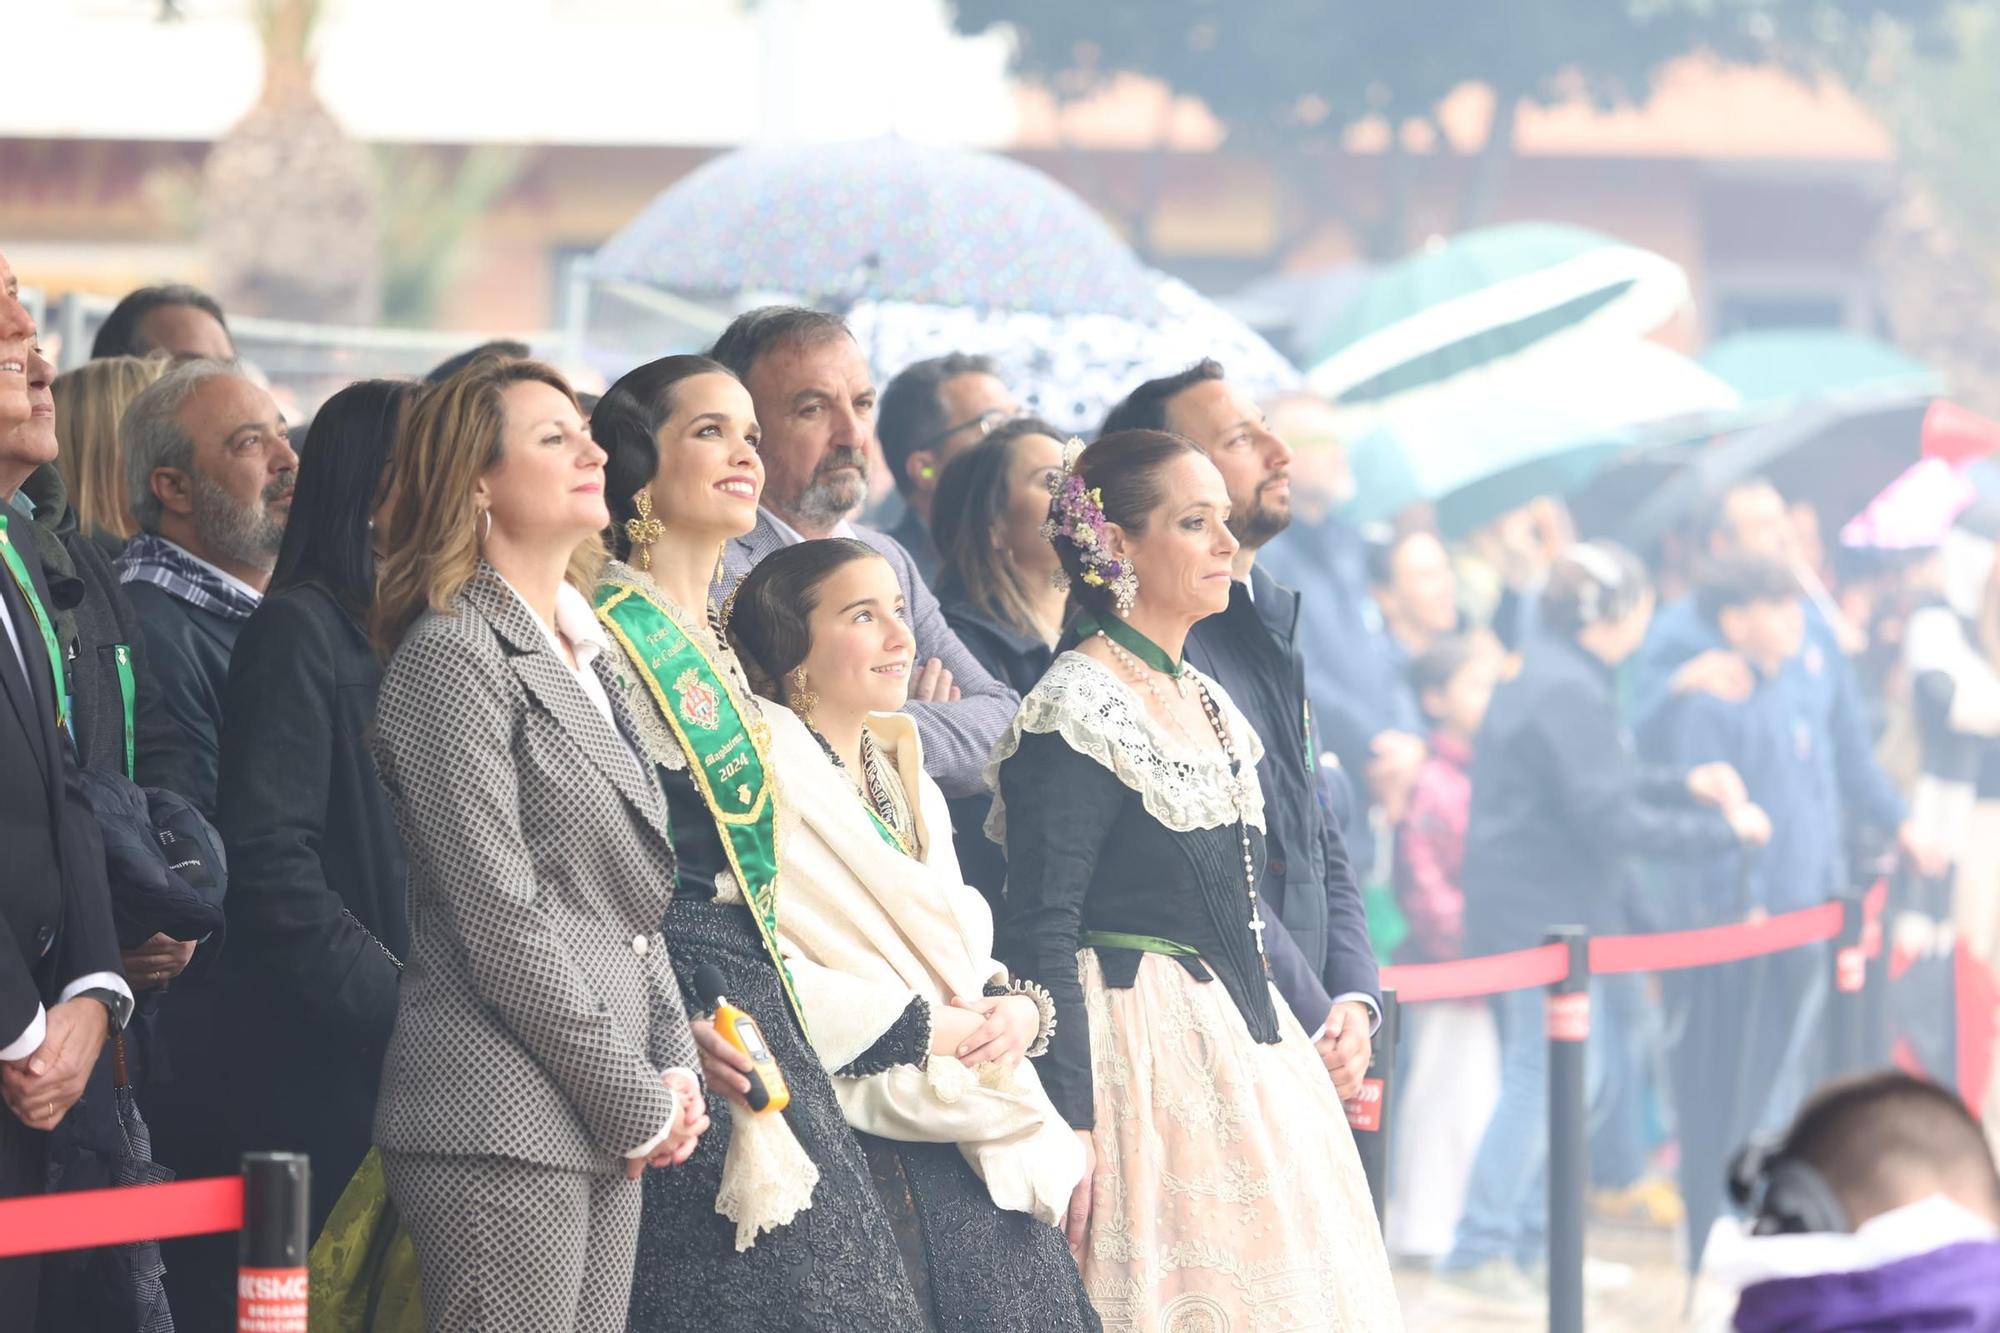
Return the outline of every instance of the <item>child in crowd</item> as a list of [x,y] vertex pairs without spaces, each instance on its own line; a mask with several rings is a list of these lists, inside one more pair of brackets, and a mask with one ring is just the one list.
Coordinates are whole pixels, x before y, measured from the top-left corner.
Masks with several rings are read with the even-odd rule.
[[[1404,1039],[1409,1057],[1398,1102],[1404,1109],[1394,1142],[1396,1199],[1389,1213],[1390,1251],[1400,1260],[1435,1261],[1450,1249],[1468,1175],[1498,1091],[1498,1041],[1490,1007],[1482,1000],[1428,1002],[1404,1010]],[[1463,957],[1463,897],[1461,882],[1465,834],[1471,799],[1471,752],[1498,677],[1498,654],[1489,643],[1467,636],[1449,636],[1434,643],[1410,664],[1410,681],[1430,726],[1429,755],[1415,782],[1407,813],[1396,831],[1395,892],[1410,931],[1399,952],[1399,962],[1445,962]]]
[[[1675,872],[1685,890],[1664,896],[1657,909],[1671,928],[1707,927],[1816,905],[1834,892],[1839,872],[1839,796],[1818,780],[1807,698],[1786,663],[1799,653],[1806,628],[1798,581],[1785,564],[1768,556],[1734,555],[1714,560],[1697,573],[1696,610],[1750,670],[1754,688],[1737,702],[1704,692],[1687,695],[1674,717],[1672,762],[1683,767],[1725,762],[1740,773],[1749,799],[1771,815],[1772,839],[1760,850],[1723,849]],[[1697,1262],[1719,1211],[1726,1154],[1753,1132],[1776,1133],[1819,1076],[1814,1064],[1829,972],[1823,948],[1811,947],[1729,964],[1663,975],[1661,983],[1677,1039],[1671,1056],[1682,1151],[1680,1172],[1692,1253]]]

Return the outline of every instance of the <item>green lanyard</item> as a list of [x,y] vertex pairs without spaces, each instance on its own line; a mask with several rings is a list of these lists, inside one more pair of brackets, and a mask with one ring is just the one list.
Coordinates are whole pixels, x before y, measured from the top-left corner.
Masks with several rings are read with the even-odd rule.
[[113,646],[123,714],[125,769],[128,779],[136,780],[135,761],[135,705],[136,687],[131,658],[131,650],[128,645],[121,643]]
[[0,562],[4,562],[38,626],[49,661],[56,707],[56,720],[59,728],[66,728],[68,720],[68,702],[61,649],[53,626],[35,590],[33,582],[19,552],[8,535],[8,519],[4,506],[0,506]]

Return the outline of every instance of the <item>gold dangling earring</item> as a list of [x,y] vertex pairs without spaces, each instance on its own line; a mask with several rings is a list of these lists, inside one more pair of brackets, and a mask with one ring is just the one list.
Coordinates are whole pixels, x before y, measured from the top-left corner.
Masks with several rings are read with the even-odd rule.
[[632,546],[638,568],[649,572],[652,560],[651,547],[664,535],[664,524],[653,515],[649,488],[642,488],[632,497],[636,515],[624,523],[625,533]]
[[726,578],[726,565],[727,541],[719,545],[717,558],[711,582],[713,584],[721,584]]
[[479,547],[483,549],[489,540],[492,522],[490,508],[479,509],[480,527],[478,542]]
[[809,688],[805,665],[801,664],[790,674],[791,696],[787,704],[798,716],[810,726],[812,713],[819,701],[817,694]]

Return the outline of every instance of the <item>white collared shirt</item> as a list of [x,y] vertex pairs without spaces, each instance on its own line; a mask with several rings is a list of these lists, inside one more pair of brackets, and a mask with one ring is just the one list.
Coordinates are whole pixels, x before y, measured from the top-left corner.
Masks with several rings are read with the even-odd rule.
[[[799,544],[807,539],[775,512],[766,507],[760,507],[760,511],[769,519],[786,546]],[[853,539],[856,535],[852,524],[844,517],[835,527],[830,535],[837,538]]]

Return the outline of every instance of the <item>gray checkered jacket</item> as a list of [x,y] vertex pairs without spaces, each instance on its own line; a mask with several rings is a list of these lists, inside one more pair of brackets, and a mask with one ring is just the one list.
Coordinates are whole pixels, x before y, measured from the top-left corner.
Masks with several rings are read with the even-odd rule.
[[[662,793],[553,651],[531,612],[484,563],[447,612],[422,616],[394,654],[382,683],[373,745],[408,850],[411,942],[374,1125],[378,1145],[408,1153],[489,1154],[572,1170],[605,1170],[662,1131],[673,1109],[661,1070],[699,1065],[660,927],[676,871]],[[628,736],[631,724],[601,657],[596,665]]]

